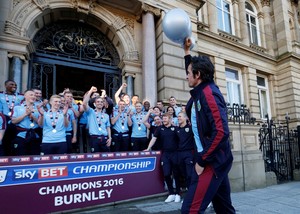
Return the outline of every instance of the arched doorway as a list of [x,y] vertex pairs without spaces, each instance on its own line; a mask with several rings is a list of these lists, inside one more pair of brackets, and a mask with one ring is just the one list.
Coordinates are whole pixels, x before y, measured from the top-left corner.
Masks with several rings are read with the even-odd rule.
[[74,97],[80,99],[87,90],[93,85],[101,89],[105,89],[110,98],[118,88],[121,80],[119,65],[120,58],[113,44],[108,40],[104,34],[95,28],[81,22],[64,21],[60,21],[46,26],[36,34],[33,40],[35,51],[32,55],[31,59],[29,77],[29,88],[37,87],[41,88],[44,97],[48,98],[53,94],[61,92],[66,88],[70,88],[74,93]]

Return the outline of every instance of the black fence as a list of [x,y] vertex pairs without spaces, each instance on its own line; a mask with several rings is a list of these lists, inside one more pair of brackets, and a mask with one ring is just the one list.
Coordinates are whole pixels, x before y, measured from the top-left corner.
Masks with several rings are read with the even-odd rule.
[[265,165],[265,171],[267,172],[272,171],[276,174],[278,182],[294,180],[293,174],[293,170],[300,168],[300,130],[300,126],[297,127],[297,129],[289,129],[289,122],[290,118],[286,115],[285,121],[277,122],[268,119],[261,127],[259,131],[260,148],[263,154]]
[[242,104],[241,105],[237,104],[232,104],[231,106],[228,102],[227,107],[227,111],[228,121],[233,123],[236,124],[254,124],[256,120],[255,118],[251,116],[250,110],[248,109],[246,105]]

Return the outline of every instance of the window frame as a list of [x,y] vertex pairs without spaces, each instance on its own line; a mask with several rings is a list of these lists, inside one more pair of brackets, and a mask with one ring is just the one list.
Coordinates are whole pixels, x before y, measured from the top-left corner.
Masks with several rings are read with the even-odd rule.
[[[259,46],[261,46],[260,29],[257,13],[256,7],[250,2],[248,1],[245,2],[247,3],[252,7],[254,11],[252,11],[246,8],[246,4],[245,6],[246,18],[247,26],[249,37],[250,43]],[[253,36],[254,31],[253,28],[253,24],[251,22],[251,18],[252,16],[255,20],[255,24],[256,30],[255,32],[257,40],[257,45],[254,41]],[[249,17],[249,22],[248,20]]]
[[[235,35],[235,32],[234,21],[232,17],[234,17],[233,10],[233,8],[231,0],[216,0],[217,15],[218,23],[218,29],[227,33],[232,34],[230,35]],[[229,16],[229,20],[231,33],[226,30],[226,26],[224,13],[228,14]],[[224,4],[225,1],[229,6],[229,14],[228,12],[223,10]],[[220,29],[219,17],[219,13],[221,13],[222,17],[222,28]],[[221,9],[218,5],[218,1],[220,1],[221,7]]]
[[[241,69],[234,67],[233,67],[226,65],[225,68],[225,75],[226,83],[227,99],[226,101],[228,104],[229,102],[232,107],[233,103],[237,104],[240,106],[241,104],[245,104],[244,101],[244,95],[243,84],[242,73]],[[239,95],[239,102],[233,102],[236,100],[229,100],[230,97],[233,97],[228,95],[230,94],[234,94],[233,92],[234,88],[230,88],[230,92],[228,86],[228,85],[228,83],[235,84],[239,85],[239,90],[240,88]],[[238,80],[227,77],[226,73],[228,70],[237,72]]]
[[269,118],[271,118],[272,117],[271,112],[270,94],[270,93],[268,81],[268,77],[264,75],[260,74],[257,74],[257,77],[258,77],[263,78],[265,82],[265,86],[262,86],[258,84],[257,78],[256,78],[257,85],[258,91],[258,99],[260,112],[260,118],[262,119],[266,119],[268,118],[264,115],[263,114],[263,105],[261,104],[262,96],[261,91],[265,91],[266,92],[267,112]]

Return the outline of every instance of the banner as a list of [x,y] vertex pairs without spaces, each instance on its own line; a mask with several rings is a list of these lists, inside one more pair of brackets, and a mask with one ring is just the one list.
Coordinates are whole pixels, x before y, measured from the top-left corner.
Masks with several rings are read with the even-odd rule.
[[152,152],[135,152],[84,154],[14,157],[6,157],[0,158],[0,187],[1,209],[9,213],[21,213],[25,211],[28,213],[46,213],[87,207],[152,195],[164,192],[163,179],[160,164],[160,151],[154,151]]

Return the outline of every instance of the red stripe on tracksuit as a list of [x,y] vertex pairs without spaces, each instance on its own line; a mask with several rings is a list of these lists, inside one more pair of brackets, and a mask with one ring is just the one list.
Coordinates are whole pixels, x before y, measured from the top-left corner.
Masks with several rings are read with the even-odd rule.
[[216,136],[215,136],[211,145],[206,153],[202,155],[202,159],[204,160],[210,155],[211,155],[216,148],[220,143],[221,142],[223,137],[224,137],[224,130],[222,122],[222,120],[218,106],[213,95],[212,91],[210,87],[205,87],[203,91],[204,95],[205,95],[208,106],[210,109],[211,110],[215,126],[217,131]]
[[202,173],[198,178],[198,181],[197,186],[195,191],[193,200],[191,206],[189,210],[189,214],[198,214],[202,205],[206,194],[209,187],[214,174],[212,167],[208,165],[208,166],[205,167],[203,172]]

